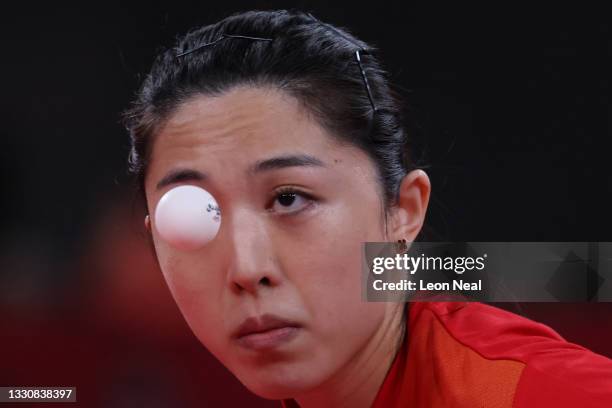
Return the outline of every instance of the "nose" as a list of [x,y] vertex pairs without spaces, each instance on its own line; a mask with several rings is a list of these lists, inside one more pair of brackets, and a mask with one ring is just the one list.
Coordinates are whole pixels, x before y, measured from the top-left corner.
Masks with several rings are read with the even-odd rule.
[[269,235],[269,229],[264,215],[258,214],[254,211],[245,209],[232,212],[227,221],[229,241],[231,248],[227,275],[228,283],[233,291],[237,293],[250,293],[257,296],[261,291],[278,285],[281,280],[281,275],[275,262],[274,246],[273,241]]

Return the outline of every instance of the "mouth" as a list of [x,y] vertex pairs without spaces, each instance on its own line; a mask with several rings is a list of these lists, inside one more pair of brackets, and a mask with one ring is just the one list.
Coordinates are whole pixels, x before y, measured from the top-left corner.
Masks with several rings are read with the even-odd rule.
[[265,314],[257,317],[250,317],[243,321],[234,333],[232,337],[237,341],[240,346],[253,350],[263,350],[276,348],[294,339],[299,333],[301,329],[300,325],[294,322],[269,314]]

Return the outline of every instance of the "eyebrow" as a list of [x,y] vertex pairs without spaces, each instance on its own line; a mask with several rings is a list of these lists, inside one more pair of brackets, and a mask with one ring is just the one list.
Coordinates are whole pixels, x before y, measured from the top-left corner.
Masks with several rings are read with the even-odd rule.
[[206,175],[196,170],[188,169],[176,169],[171,171],[158,182],[155,189],[159,190],[166,186],[176,183],[184,181],[200,181],[206,179],[207,177]]
[[[246,171],[250,174],[255,174],[268,171],[291,167],[326,167],[324,163],[319,159],[313,156],[305,154],[299,154],[295,155],[289,155],[273,157],[268,159],[257,161]],[[190,181],[201,181],[207,179],[207,175],[199,171],[191,169],[176,169],[171,171],[157,183],[156,189],[159,190],[166,186],[179,182]]]
[[249,172],[253,174],[266,171],[291,167],[298,167],[302,166],[307,167],[326,167],[322,161],[313,156],[305,154],[301,154],[297,155],[290,155],[274,157],[269,159],[262,160],[257,162],[250,168]]

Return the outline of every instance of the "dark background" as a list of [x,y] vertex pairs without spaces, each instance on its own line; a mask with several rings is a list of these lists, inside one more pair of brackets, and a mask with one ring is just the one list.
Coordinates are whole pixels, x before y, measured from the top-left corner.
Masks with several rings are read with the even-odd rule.
[[[196,340],[177,311],[142,235],[142,222],[126,172],[128,138],[119,123],[120,112],[126,108],[159,47],[171,45],[174,37],[197,25],[212,23],[238,10],[297,7],[310,11],[324,21],[349,28],[355,35],[378,46],[394,81],[403,89],[420,127],[416,138],[430,166],[433,190],[428,222],[441,238],[453,241],[612,241],[612,187],[608,141],[610,136],[609,63],[611,47],[608,14],[602,9],[494,7],[466,9],[464,5],[401,6],[384,2],[358,3],[222,1],[215,3],[115,6],[108,3],[43,9],[27,4],[21,9],[5,9],[0,23],[2,104],[0,171],[0,385],[77,386],[77,399],[86,407],[146,406],[155,407],[232,405],[277,406],[251,396]],[[501,306],[552,326],[565,338],[612,358],[612,304],[526,304]]]

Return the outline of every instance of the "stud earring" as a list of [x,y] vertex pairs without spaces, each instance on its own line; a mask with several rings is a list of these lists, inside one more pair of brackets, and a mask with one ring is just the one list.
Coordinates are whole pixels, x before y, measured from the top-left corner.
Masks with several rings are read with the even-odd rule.
[[407,241],[406,240],[402,238],[403,239],[398,240],[397,248],[398,252],[399,252],[403,253],[407,251],[408,247]]

